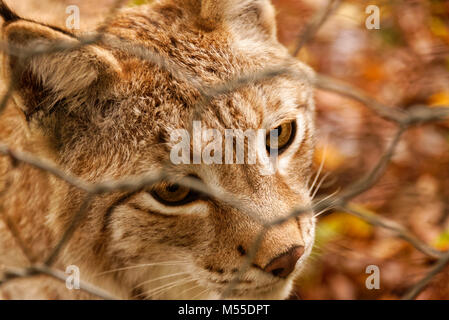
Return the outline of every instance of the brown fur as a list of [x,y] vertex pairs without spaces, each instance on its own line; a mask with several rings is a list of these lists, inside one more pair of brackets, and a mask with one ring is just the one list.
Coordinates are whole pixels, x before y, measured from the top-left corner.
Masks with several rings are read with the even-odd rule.
[[[25,62],[5,57],[3,75],[7,78],[15,75],[19,82],[14,98],[0,119],[0,140],[19,150],[24,150],[51,160],[67,171],[87,181],[96,182],[153,172],[169,161],[170,131],[190,127],[195,106],[200,96],[195,84],[212,86],[240,75],[287,63],[304,76],[300,78],[287,74],[239,88],[235,92],[215,98],[201,114],[202,123],[210,128],[270,129],[301,116],[304,120],[299,130],[305,135],[301,143],[293,148],[280,172],[271,176],[262,176],[257,165],[171,165],[168,170],[176,176],[196,175],[206,184],[222,189],[244,202],[246,207],[237,209],[217,200],[207,199],[168,211],[145,191],[135,194],[114,193],[97,197],[90,207],[87,216],[57,261],[57,266],[63,270],[69,265],[79,265],[82,278],[124,298],[217,298],[234,275],[261,229],[248,215],[250,211],[265,219],[274,219],[288,214],[292,208],[308,204],[310,200],[307,187],[313,147],[313,102],[310,69],[287,55],[287,50],[277,42],[273,7],[266,0],[224,1],[164,0],[151,5],[122,10],[105,28],[107,35],[144,47],[170,63],[167,68],[145,61],[106,41],[67,52],[39,56]],[[11,182],[1,200],[4,212],[17,226],[36,260],[47,256],[80,205],[83,193],[47,174],[25,165],[14,166],[3,156],[0,160],[0,188]],[[275,258],[296,245],[306,246],[306,253],[297,265],[300,271],[313,244],[314,219],[308,214],[269,231],[251,267],[233,292],[235,298],[286,298],[296,273],[286,279],[278,278],[261,270]],[[3,39],[18,48],[27,48],[57,40],[77,43],[77,37],[36,22],[19,20],[8,22],[2,29]],[[41,279],[13,281],[0,288],[0,296],[13,299],[28,298],[86,298],[82,293],[70,291],[55,280]],[[4,226],[0,223],[0,265],[20,267],[28,263]],[[178,278],[179,286],[151,293],[152,289],[168,284]],[[137,297],[134,288],[142,283],[138,292],[148,292]],[[154,264],[145,267],[132,268],[141,264]],[[114,269],[124,270],[98,275]],[[20,74],[12,73],[19,65]],[[169,73],[170,67],[179,73]]]

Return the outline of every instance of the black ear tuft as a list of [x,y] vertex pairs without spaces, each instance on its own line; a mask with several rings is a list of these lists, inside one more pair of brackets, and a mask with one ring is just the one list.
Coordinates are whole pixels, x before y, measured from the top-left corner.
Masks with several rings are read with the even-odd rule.
[[20,17],[13,12],[4,2],[3,0],[0,0],[0,16],[7,22],[12,22],[20,19]]

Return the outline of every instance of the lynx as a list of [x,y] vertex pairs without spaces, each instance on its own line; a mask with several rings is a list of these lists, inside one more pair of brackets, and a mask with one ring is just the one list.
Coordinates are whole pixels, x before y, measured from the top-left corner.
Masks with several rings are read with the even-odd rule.
[[[21,59],[12,53],[3,55],[2,68],[3,81],[16,80],[12,98],[0,118],[0,141],[15,150],[21,150],[53,162],[64,171],[90,183],[115,180],[164,170],[177,179],[188,177],[229,195],[243,205],[237,206],[172,181],[163,181],[137,192],[115,192],[95,196],[83,220],[53,265],[61,271],[72,265],[79,267],[81,279],[97,286],[122,299],[220,299],[236,276],[240,275],[227,296],[233,299],[285,299],[290,295],[295,279],[304,268],[314,242],[315,221],[311,211],[267,230],[249,268],[239,273],[263,227],[253,216],[269,221],[288,216],[293,208],[309,206],[311,202],[308,185],[314,145],[313,71],[288,53],[277,40],[274,8],[269,0],[160,0],[147,5],[122,9],[98,29],[104,36],[97,41],[78,46],[83,35],[19,17],[0,0],[0,14],[3,18],[2,40],[17,51],[25,51],[57,42],[76,44],[70,49]],[[85,197],[85,192],[45,172],[2,156],[0,160],[0,182],[2,215],[14,223],[34,262],[44,261],[63,234]],[[264,165],[261,161],[251,164],[174,164],[169,161],[173,144],[169,133],[181,129],[189,130],[194,120],[218,131],[260,129],[275,131],[278,137],[278,146],[265,146],[278,150],[278,168],[274,174],[264,174]],[[41,275],[13,280],[0,286],[0,298],[7,299],[89,299],[94,297],[82,291],[68,290],[63,282]],[[0,222],[0,264],[3,268],[24,267],[30,264],[4,222]],[[255,80],[214,96],[203,104],[201,89],[223,85],[243,75],[254,75],[277,66],[286,66],[293,71]],[[145,59],[128,48],[146,49],[159,59]]]

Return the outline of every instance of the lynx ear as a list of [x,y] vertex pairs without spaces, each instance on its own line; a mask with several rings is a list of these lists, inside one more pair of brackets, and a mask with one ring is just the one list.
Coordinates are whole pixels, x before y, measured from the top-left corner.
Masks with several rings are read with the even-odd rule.
[[[5,55],[3,63],[3,77],[9,78],[13,77],[15,84],[14,100],[28,117],[41,110],[47,113],[62,102],[78,101],[79,106],[86,94],[87,88],[111,78],[107,76],[116,71],[117,63],[110,52],[97,46],[91,45],[81,46],[79,40],[70,33],[60,29],[21,19],[6,9],[2,1],[0,3],[0,13],[4,18],[5,22],[2,32],[3,39],[10,47],[10,55]],[[50,53],[42,53],[28,57],[28,53],[38,48],[44,51],[57,44],[67,50],[55,50]]]
[[204,25],[211,29],[219,28],[223,24],[227,24],[232,27],[239,28],[239,31],[245,31],[252,32],[257,31],[262,32],[270,37],[276,37],[276,32],[275,11],[270,1],[268,0],[201,0],[201,17],[204,22]]

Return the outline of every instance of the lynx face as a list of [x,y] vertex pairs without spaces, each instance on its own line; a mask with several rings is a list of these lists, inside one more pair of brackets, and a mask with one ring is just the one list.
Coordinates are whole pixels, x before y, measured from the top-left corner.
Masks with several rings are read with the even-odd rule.
[[[241,204],[237,207],[174,183],[163,182],[134,193],[115,193],[97,197],[89,209],[88,215],[57,262],[60,266],[79,265],[83,278],[126,298],[199,299],[220,297],[245,261],[263,226],[251,217],[256,216],[265,221],[272,221],[288,215],[292,208],[310,205],[307,182],[310,174],[314,130],[312,76],[310,69],[288,55],[288,51],[277,42],[273,7],[267,0],[228,1],[164,0],[151,5],[122,10],[105,28],[106,35],[99,43],[49,55],[38,56],[24,62],[14,58],[5,59],[5,69],[8,76],[20,65],[19,86],[14,96],[15,105],[27,116],[22,120],[28,139],[33,139],[33,150],[38,150],[66,170],[90,182],[102,181],[149,173],[163,169],[176,178],[193,177],[211,188],[228,194]],[[293,281],[303,266],[313,244],[315,222],[311,212],[268,230],[250,267],[232,291],[230,298],[284,299],[289,295]],[[226,129],[278,129],[279,167],[275,174],[264,174],[264,164],[173,164],[169,155],[174,145],[169,136],[175,130],[190,129],[194,120],[200,121],[203,126],[224,133]],[[18,192],[24,203],[12,205],[8,212],[21,212],[22,219],[30,221],[29,232],[38,227],[48,229],[50,235],[41,243],[54,243],[80,205],[83,193],[59,180],[47,177],[49,189],[35,188],[28,194]],[[11,15],[3,27],[3,38],[16,47],[27,48],[57,40],[78,43],[78,38],[70,33],[19,18]],[[286,65],[293,71],[247,84],[215,97],[196,112],[200,96],[198,86],[210,88],[245,74],[255,74],[267,68]],[[126,49],[133,46],[144,48],[160,60],[147,61]],[[33,207],[37,194],[47,201],[41,212],[20,209]],[[45,255],[51,246],[36,245],[36,254]],[[25,174],[16,182],[31,181]]]

